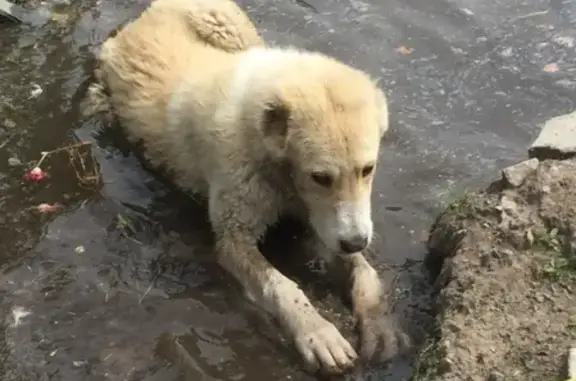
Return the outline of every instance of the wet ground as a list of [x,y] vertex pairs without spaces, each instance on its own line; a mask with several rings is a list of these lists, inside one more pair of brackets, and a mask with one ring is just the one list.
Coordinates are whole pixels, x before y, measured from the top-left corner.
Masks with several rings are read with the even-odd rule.
[[[148,1],[82,0],[71,4],[47,2],[42,6],[53,14],[50,21],[31,16],[32,25],[0,24],[0,237],[1,299],[0,374],[5,381],[28,380],[306,380],[291,352],[279,345],[274,327],[262,322],[210,261],[210,237],[200,209],[146,170],[115,138],[102,133],[100,123],[80,120],[77,107],[82,86],[90,74],[90,58],[100,42],[120,23],[137,14]],[[499,168],[526,156],[526,148],[538,131],[539,122],[576,108],[576,3],[569,0],[496,0],[407,0],[370,1],[348,0],[244,0],[239,3],[247,9],[267,41],[321,50],[378,76],[391,101],[392,129],[384,144],[375,195],[374,216],[379,239],[374,248],[386,279],[393,285],[396,309],[414,337],[420,337],[427,321],[426,280],[419,261],[423,258],[427,228],[442,206],[468,188],[483,185],[498,175]],[[70,144],[76,138],[91,142],[103,177],[98,187],[81,188],[65,153],[51,155],[43,165],[51,178],[38,184],[24,181],[21,175],[46,151]],[[410,359],[399,359],[390,367],[366,371],[353,379],[404,381],[410,374]],[[39,213],[34,207],[42,203],[60,203],[65,207],[54,213]],[[339,305],[327,305],[334,315],[344,311]]]

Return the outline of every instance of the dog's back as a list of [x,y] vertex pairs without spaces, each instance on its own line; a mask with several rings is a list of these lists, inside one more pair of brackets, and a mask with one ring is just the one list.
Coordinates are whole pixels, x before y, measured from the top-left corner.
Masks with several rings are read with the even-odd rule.
[[170,93],[185,71],[195,69],[202,71],[216,69],[219,64],[229,61],[226,56],[253,46],[264,45],[254,26],[243,11],[232,0],[157,0],[136,19],[126,25],[115,35],[104,42],[97,60],[96,81],[90,86],[87,97],[82,106],[85,115],[101,112],[113,112],[127,131],[131,141],[154,142],[148,149],[152,159],[165,150],[162,143],[166,136],[166,108]]
[[202,41],[216,48],[229,52],[241,51],[250,47],[265,45],[255,27],[244,11],[233,1],[228,0],[161,0],[151,4],[151,9],[166,12],[171,12],[184,21],[190,32]]

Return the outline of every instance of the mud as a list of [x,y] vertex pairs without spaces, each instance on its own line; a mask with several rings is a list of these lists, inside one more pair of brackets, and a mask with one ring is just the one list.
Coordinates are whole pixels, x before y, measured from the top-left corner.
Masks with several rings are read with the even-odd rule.
[[429,242],[430,264],[441,262],[440,270],[435,286],[438,292],[435,299],[438,316],[435,332],[424,349],[413,380],[442,381],[460,380],[481,381],[516,380],[567,380],[566,359],[569,349],[576,341],[576,196],[576,160],[543,160],[536,166],[524,167],[522,181],[510,183],[509,176],[492,184],[487,191],[470,193],[457,200],[441,215],[433,226]]

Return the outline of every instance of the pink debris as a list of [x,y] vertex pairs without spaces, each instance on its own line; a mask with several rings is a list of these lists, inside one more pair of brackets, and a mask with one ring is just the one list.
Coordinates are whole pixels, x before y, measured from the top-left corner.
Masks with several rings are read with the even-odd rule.
[[39,182],[43,180],[48,177],[49,177],[48,173],[44,171],[39,167],[35,167],[29,171],[24,174],[24,179],[30,181],[34,181]]
[[62,207],[62,205],[57,203],[54,204],[42,203],[38,205],[37,205],[36,209],[41,213],[51,213],[55,212]]

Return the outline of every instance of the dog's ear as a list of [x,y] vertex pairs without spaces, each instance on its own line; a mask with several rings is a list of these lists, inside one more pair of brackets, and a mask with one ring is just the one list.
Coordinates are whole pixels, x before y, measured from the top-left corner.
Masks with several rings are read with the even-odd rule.
[[380,78],[373,81],[376,93],[376,104],[378,115],[378,120],[380,131],[380,138],[382,139],[389,127],[389,117],[388,102],[387,97],[384,91],[379,88]]
[[387,98],[385,94],[381,89],[377,88],[376,91],[376,95],[377,99],[376,102],[378,110],[378,121],[380,129],[380,139],[384,136],[387,131],[389,127],[389,118],[388,105]]
[[291,116],[289,107],[283,102],[276,100],[276,101],[268,103],[264,109],[264,113],[262,119],[262,126],[264,138],[267,146],[271,150],[278,156],[282,156],[286,148],[289,128]]

